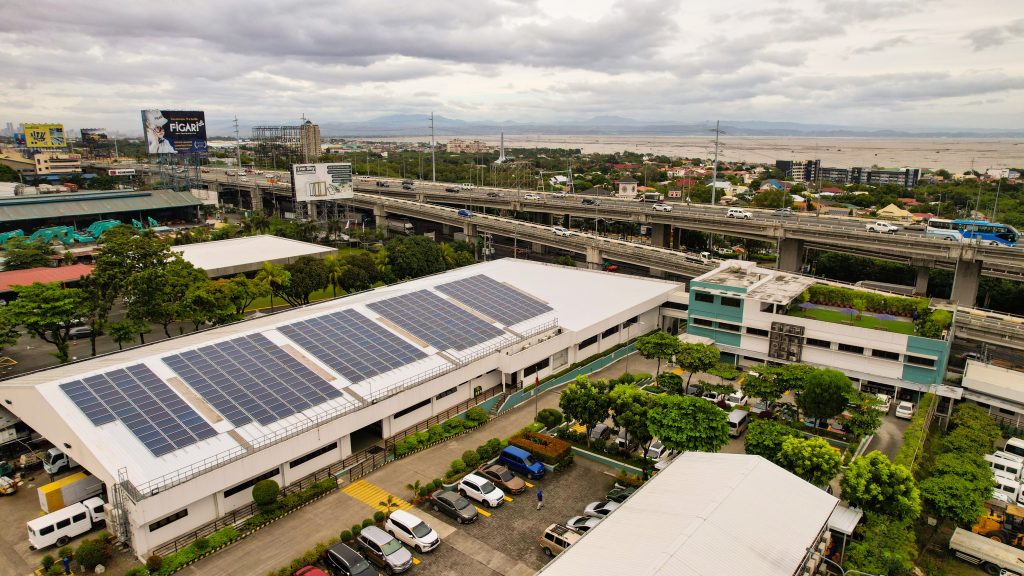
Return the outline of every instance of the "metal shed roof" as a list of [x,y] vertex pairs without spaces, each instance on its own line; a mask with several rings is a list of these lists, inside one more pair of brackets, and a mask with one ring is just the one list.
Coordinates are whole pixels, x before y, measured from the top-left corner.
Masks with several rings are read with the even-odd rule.
[[156,190],[152,191],[106,191],[53,194],[0,198],[0,222],[13,222],[30,220],[97,215],[112,215],[118,213],[195,206],[201,205],[201,201],[187,191]]

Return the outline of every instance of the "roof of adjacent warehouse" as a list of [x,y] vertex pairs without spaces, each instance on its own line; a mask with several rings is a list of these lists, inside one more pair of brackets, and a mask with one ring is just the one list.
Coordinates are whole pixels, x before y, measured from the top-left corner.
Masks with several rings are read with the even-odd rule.
[[1024,372],[1014,370],[973,360],[967,360],[961,385],[966,389],[976,391],[997,398],[1024,405]]
[[836,498],[759,456],[689,452],[681,455],[663,471],[651,479],[611,514],[540,571],[545,576],[577,576],[581,574],[627,574],[641,576],[717,576],[727,574],[755,574],[759,576],[793,576],[807,555],[807,548],[816,542],[838,502]]
[[177,246],[173,246],[172,250],[182,255],[185,260],[206,271],[209,277],[214,278],[255,271],[261,268],[264,262],[281,265],[290,263],[302,256],[312,256],[320,258],[336,253],[336,249],[306,242],[269,235],[245,237]]
[[81,277],[90,275],[94,267],[90,264],[74,264],[55,267],[40,267],[28,269],[6,271],[0,272],[0,292],[10,291],[14,286],[30,285],[35,282],[49,283],[54,282],[65,282],[78,281]]
[[[372,399],[417,382],[426,382],[447,371],[499,352],[516,342],[514,335],[542,332],[556,325],[569,332],[591,328],[607,318],[657,306],[682,285],[676,283],[504,258],[443,273],[249,320],[28,374],[0,382],[0,389],[34,390],[53,411],[49,414],[18,414],[46,437],[49,420],[62,419],[60,429],[73,429],[84,449],[91,451],[112,475],[124,466],[131,481],[138,485],[239,447],[239,438],[254,446],[285,428],[302,427],[365,405]],[[233,423],[229,415],[214,408],[209,396],[200,394],[182,371],[172,365],[182,357],[251,337],[275,353],[285,352],[316,373],[307,375],[329,393],[326,398],[277,418]],[[137,378],[145,390],[160,388],[165,397],[155,399],[164,406],[183,405],[195,426],[197,440],[165,451],[154,450],[129,424],[131,417],[118,414],[114,404],[103,400],[112,409],[87,413],[90,402],[72,398],[72,387],[89,388],[92,378],[126,378],[126,371]],[[412,350],[413,356],[366,377],[350,379],[311,350],[319,342],[332,342],[318,334],[311,343],[299,334],[308,323],[347,313],[358,318],[366,331]],[[416,294],[429,296],[434,303],[463,311],[484,327],[480,339],[461,349],[440,349],[425,342],[393,322],[380,307],[381,303]],[[467,307],[464,299],[452,297],[438,286],[483,276],[490,282],[538,302],[545,311],[507,326]],[[11,407],[17,414],[18,402]]]
[[188,191],[157,190],[147,191],[134,191],[103,191],[51,194],[0,198],[0,221],[8,222],[69,217],[80,217],[100,215],[109,215],[126,212],[198,206],[203,203]]

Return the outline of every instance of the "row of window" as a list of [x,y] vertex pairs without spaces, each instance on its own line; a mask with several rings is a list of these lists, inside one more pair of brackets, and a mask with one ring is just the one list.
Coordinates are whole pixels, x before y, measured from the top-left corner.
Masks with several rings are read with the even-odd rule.
[[[721,296],[720,295],[719,300],[720,305],[728,307],[741,308],[741,299],[733,297]],[[694,299],[699,302],[708,303],[714,303],[715,299],[715,296],[707,292],[695,291],[693,294]]]
[[185,517],[188,515],[188,509],[186,508],[154,522],[149,525],[149,530],[152,532],[169,524]]
[[327,445],[312,452],[306,454],[289,462],[289,468],[295,468],[307,462],[337,449],[338,445],[336,441]]
[[430,404],[431,400],[432,399],[428,398],[424,400],[399,411],[395,413],[393,417],[397,419],[417,410]]
[[277,467],[258,476],[228,489],[224,491],[224,497],[228,498],[252,487],[258,482],[266,479],[270,479],[281,474]]

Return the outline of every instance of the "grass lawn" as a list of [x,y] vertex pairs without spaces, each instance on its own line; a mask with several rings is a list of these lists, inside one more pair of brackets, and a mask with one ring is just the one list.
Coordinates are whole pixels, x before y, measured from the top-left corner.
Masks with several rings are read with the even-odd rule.
[[[270,296],[258,298],[246,309],[250,311],[265,309],[269,313],[270,303]],[[327,289],[313,292],[310,298],[310,302],[333,298],[334,294],[332,288],[328,287]],[[280,297],[274,297],[274,310],[278,311],[283,309],[289,307],[288,303]],[[343,291],[339,290],[338,296],[343,295]]]
[[902,334],[913,335],[917,332],[915,326],[912,322],[899,320],[881,320],[866,314],[861,316],[860,320],[854,320],[855,316],[834,310],[796,308],[790,311],[789,316],[809,318],[833,323],[846,324],[859,327],[875,329],[881,329]]

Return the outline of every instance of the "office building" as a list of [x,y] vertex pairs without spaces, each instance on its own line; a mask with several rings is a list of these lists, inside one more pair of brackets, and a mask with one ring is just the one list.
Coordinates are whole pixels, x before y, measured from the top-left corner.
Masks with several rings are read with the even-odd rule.
[[307,120],[300,127],[300,152],[305,162],[318,162],[322,154],[321,139],[320,130],[319,126]]

